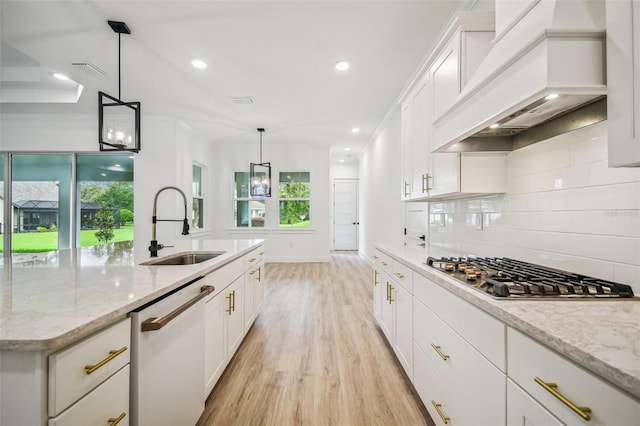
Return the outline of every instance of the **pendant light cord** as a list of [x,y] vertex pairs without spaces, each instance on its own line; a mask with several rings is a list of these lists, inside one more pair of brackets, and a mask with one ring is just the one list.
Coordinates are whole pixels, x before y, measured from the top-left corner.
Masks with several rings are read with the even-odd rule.
[[118,33],[118,99],[121,100],[121,33]]

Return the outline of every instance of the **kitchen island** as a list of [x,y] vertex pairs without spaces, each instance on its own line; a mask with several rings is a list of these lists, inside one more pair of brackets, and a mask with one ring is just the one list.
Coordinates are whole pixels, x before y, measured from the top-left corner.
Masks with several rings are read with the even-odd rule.
[[[140,265],[150,260],[148,250],[135,250],[131,242],[118,243],[23,256],[19,262],[3,265],[0,292],[0,357],[2,405],[0,424],[44,424],[51,409],[51,400],[47,405],[47,389],[51,390],[48,362],[49,356],[80,341],[90,340],[92,336],[123,322],[131,312],[203,276],[215,276],[215,272],[231,264],[242,263],[242,258],[262,245],[262,240],[190,240],[170,241],[160,253],[160,258],[183,252],[224,252],[215,258],[194,265]],[[31,393],[31,397],[15,405],[20,399],[20,392]],[[16,412],[24,413],[26,421],[16,423]],[[22,381],[29,386],[18,391],[13,385]]]
[[[480,401],[479,406],[487,406],[479,396],[476,385],[495,397],[496,412],[506,398],[507,424],[523,424],[515,399],[527,394],[523,390],[540,400],[553,393],[541,384],[544,380],[557,383],[558,392],[566,391],[568,382],[581,388],[572,394],[580,394],[579,403],[596,405],[591,424],[613,424],[596,403],[609,404],[608,409],[624,400],[626,405],[615,408],[632,418],[640,418],[640,298],[610,300],[508,300],[492,297],[425,264],[428,256],[456,256],[437,249],[428,250],[375,244],[375,285],[379,289],[387,285],[387,301],[380,304],[382,313],[377,315],[384,331],[395,327],[395,332],[385,333],[397,342],[392,345],[401,363],[438,424],[438,415],[449,416],[463,422],[463,409],[455,413],[455,401],[448,406],[430,395],[442,377],[442,388],[454,387],[457,379],[454,372],[463,361],[462,344],[473,359],[474,367],[466,370],[461,383],[476,396],[467,400],[459,392],[457,399],[473,414],[479,413],[469,407],[469,403]],[[538,418],[538,423],[549,424],[557,416],[562,422],[572,424],[579,417],[571,412],[566,419],[556,414],[549,418]],[[397,305],[395,317],[388,315],[385,319],[384,307]],[[478,371],[484,367],[488,380],[478,380]],[[506,423],[500,415],[489,422]],[[495,392],[489,390],[489,381],[494,380]],[[555,390],[556,383],[548,383],[551,390]],[[557,404],[552,395],[550,404]],[[615,424],[629,424],[627,420]],[[560,408],[548,410],[557,413]],[[483,425],[479,417],[474,418]]]

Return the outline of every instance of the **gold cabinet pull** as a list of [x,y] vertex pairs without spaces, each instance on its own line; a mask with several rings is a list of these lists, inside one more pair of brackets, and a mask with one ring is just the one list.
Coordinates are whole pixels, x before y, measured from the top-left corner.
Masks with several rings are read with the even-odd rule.
[[432,179],[432,175],[431,177],[428,173],[423,175],[422,176],[422,192],[425,193],[431,190],[428,183],[429,179]]
[[441,350],[441,346],[437,345],[436,345],[433,343],[431,343],[432,348],[436,351],[441,358],[446,361],[450,356],[446,354],[444,354]]
[[265,254],[264,250],[263,252],[260,252],[259,255],[261,256]]
[[407,189],[410,185],[409,183],[405,181],[404,184],[404,196],[406,197],[410,195],[410,192],[407,191]]
[[404,277],[404,275],[400,273],[396,272],[395,274],[398,278],[403,279]]
[[537,376],[533,379],[537,383],[577,414],[582,418],[588,422],[591,418],[589,414],[592,410],[588,407],[579,407],[559,392],[556,389],[558,384],[554,383],[545,382]]
[[235,289],[232,293],[232,309],[234,313],[235,311]]
[[98,363],[94,365],[85,365],[85,371],[87,375],[91,374],[101,367],[108,363],[119,355],[123,353],[128,349],[127,346],[123,346],[123,347],[117,350],[110,350],[109,353],[110,355]]
[[231,315],[233,311],[232,299],[233,297],[233,291],[226,296],[226,297],[228,300],[228,309],[224,310],[230,315]]
[[392,292],[394,289],[394,287],[392,285],[388,284],[389,286],[389,304],[390,304],[394,301],[395,301],[392,297]]
[[377,286],[378,284],[378,276],[379,274],[377,270],[374,270],[374,286]]
[[214,291],[214,287],[209,285],[205,285],[200,288],[200,293],[165,316],[157,318],[155,317],[149,318],[141,323],[141,331],[145,332],[158,330],[167,325],[171,321]]
[[256,258],[252,258],[247,261],[251,263],[253,262],[257,259]]
[[258,276],[257,281],[260,282],[261,282],[261,268],[258,268]]
[[387,266],[388,264],[386,262],[382,261],[381,263],[383,266]]
[[254,275],[256,271],[257,270],[254,270],[249,273],[250,275]]
[[123,412],[116,418],[110,418],[107,420],[109,424],[109,426],[114,426],[118,424],[126,415],[126,414],[127,413]]
[[450,417],[444,415],[444,414],[441,409],[442,404],[436,403],[433,399],[431,402],[435,409],[438,414],[442,420],[444,424],[449,424],[447,423],[451,420]]

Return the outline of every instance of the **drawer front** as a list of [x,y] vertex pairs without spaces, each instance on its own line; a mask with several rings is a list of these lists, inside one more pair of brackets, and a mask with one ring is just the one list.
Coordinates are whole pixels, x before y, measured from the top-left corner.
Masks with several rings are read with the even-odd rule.
[[[618,426],[637,425],[640,418],[640,403],[594,375],[514,329],[508,328],[508,355],[509,377],[554,415],[564,423],[572,425],[614,425]],[[590,420],[586,421],[575,411],[552,394],[552,390],[564,396],[568,401],[578,407],[589,407]],[[557,387],[546,389],[542,384],[535,381],[536,377],[545,383],[555,383]]]
[[394,260],[392,263],[392,272],[391,274],[394,280],[404,287],[409,293],[413,294],[413,271],[409,268],[403,264],[399,262]]
[[[128,318],[71,346],[49,356],[48,415],[53,417],[103,382],[130,361],[131,343],[131,320]],[[88,374],[87,366],[95,366],[93,371]],[[103,365],[99,366],[102,361],[106,361]]]
[[505,386],[506,376],[427,308],[419,302],[415,301],[414,306],[415,342],[456,396],[456,403],[465,409],[458,415],[458,419],[465,419],[471,415],[463,424],[490,425],[499,425],[505,423]]
[[386,272],[392,275],[393,273],[393,261],[391,257],[385,254],[378,250],[374,250],[373,258],[376,265]]
[[109,426],[115,424],[118,418],[117,426],[125,426],[129,425],[129,366],[127,365],[83,398],[55,418],[49,420],[48,426]]
[[[433,366],[426,355],[418,345],[414,343],[414,386],[423,403],[427,409],[431,417],[436,425],[445,425],[445,420],[454,424],[460,424],[459,411],[456,406],[452,391],[438,373],[437,369]],[[434,403],[438,405],[437,409]]]
[[205,300],[210,300],[218,294],[228,286],[236,279],[244,273],[244,263],[243,259],[238,259],[213,271],[205,276],[199,283],[201,285],[210,285],[214,287],[214,292],[209,295]]
[[439,286],[416,272],[414,276],[414,296],[453,329],[497,367],[502,371],[506,373],[506,357],[505,350],[506,328],[505,324],[462,299]]
[[562,426],[562,423],[557,419],[547,410],[519,387],[510,380],[507,380],[507,425],[534,425],[557,426]]
[[247,254],[243,257],[244,261],[244,266],[245,270],[252,268],[255,265],[259,263],[264,260],[265,251],[264,246],[260,246]]

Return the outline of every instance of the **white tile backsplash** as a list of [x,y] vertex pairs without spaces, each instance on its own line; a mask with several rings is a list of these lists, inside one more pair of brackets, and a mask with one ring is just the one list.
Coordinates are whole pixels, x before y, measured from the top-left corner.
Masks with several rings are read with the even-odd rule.
[[[607,167],[607,135],[605,122],[520,149],[509,154],[507,192],[502,196],[438,203],[435,211],[448,213],[445,226],[430,226],[430,241],[432,245],[478,256],[502,256],[515,258],[632,285],[636,294],[640,296],[640,168],[613,169]],[[483,225],[481,231],[477,223],[481,217]]]

